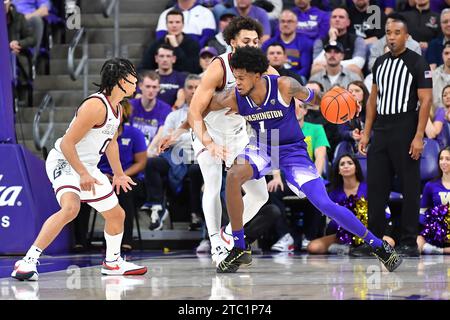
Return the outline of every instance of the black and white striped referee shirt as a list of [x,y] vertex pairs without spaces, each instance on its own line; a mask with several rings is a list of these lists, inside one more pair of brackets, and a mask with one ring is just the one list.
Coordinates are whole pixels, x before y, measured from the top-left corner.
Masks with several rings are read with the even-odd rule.
[[422,56],[407,48],[403,53],[395,57],[389,52],[377,58],[372,69],[373,77],[373,84],[376,84],[378,88],[377,99],[377,113],[380,115],[388,115],[404,113],[418,110],[418,96],[417,89],[432,88],[432,73],[428,64]]

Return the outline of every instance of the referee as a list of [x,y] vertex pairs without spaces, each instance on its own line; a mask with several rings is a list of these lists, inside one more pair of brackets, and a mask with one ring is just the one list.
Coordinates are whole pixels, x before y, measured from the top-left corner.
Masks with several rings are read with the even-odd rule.
[[[370,204],[368,208],[368,228],[378,237],[382,238],[386,227],[385,210],[389,197],[392,179],[396,173],[402,186],[403,202],[401,217],[401,232],[396,250],[400,255],[410,257],[419,256],[416,240],[419,222],[420,188],[420,157],[424,147],[423,139],[425,127],[429,117],[432,100],[432,76],[429,66],[424,58],[406,47],[406,42],[409,36],[406,21],[400,14],[390,14],[386,26],[386,41],[390,51],[376,59],[373,68],[373,84],[366,111],[365,129],[359,144],[359,151],[364,155],[368,154],[368,199]],[[370,148],[367,153],[367,146],[373,128],[373,135]]]

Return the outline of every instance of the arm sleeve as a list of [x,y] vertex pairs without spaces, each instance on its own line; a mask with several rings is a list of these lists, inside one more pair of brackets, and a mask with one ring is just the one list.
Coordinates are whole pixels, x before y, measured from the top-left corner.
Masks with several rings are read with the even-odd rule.
[[425,211],[427,209],[433,206],[432,199],[432,190],[431,185],[430,183],[426,183],[424,187],[420,203],[420,211],[421,213]]
[[370,51],[368,65],[369,70],[371,70],[374,64],[376,59],[384,53],[383,48],[384,50],[383,38],[378,40],[371,46]]
[[319,23],[319,32],[318,37],[321,38],[325,38],[328,34],[328,32],[330,28],[330,13],[324,11],[323,13],[322,11],[322,18],[320,22]]
[[202,15],[202,31],[201,36],[199,42],[200,48],[203,48],[207,44],[209,40],[215,36],[216,32],[216,22],[213,14],[210,10],[206,9],[204,15]]
[[51,4],[50,1],[46,0],[38,0],[37,3],[36,7],[39,8],[43,6],[45,6],[49,9],[51,8]]
[[420,89],[428,88],[432,88],[432,73],[429,65],[421,55],[418,60],[414,69],[415,69],[416,73],[416,78],[415,80],[417,84],[417,88]]
[[157,64],[156,64],[154,56],[155,56],[157,45],[160,43],[154,43],[148,47],[145,51],[141,62],[138,68],[138,71],[145,70],[152,70],[157,68]]
[[24,49],[29,48],[35,45],[36,43],[36,38],[31,27],[26,21],[25,17],[21,14],[19,19],[20,29],[20,39],[17,39],[20,46]]
[[323,45],[323,41],[322,39],[318,39],[314,42],[313,49],[313,54],[314,62],[316,62],[316,60],[325,60],[324,55]]
[[169,9],[164,11],[163,11],[159,17],[156,29],[156,38],[157,40],[162,38],[163,37],[167,34],[166,17],[167,14]]

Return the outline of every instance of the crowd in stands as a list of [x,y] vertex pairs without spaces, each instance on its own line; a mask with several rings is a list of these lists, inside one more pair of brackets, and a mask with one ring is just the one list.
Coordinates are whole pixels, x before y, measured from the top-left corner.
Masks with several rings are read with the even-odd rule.
[[[332,200],[342,202],[351,195],[366,196],[363,171],[365,163],[362,156],[357,154],[357,145],[364,129],[365,109],[372,86],[372,67],[376,59],[389,50],[386,44],[385,26],[391,14],[401,14],[406,20],[410,36],[407,42],[408,48],[424,56],[431,67],[433,80],[433,104],[426,130],[426,137],[439,143],[441,149],[447,147],[450,140],[450,3],[445,0],[232,0],[168,0],[167,9],[160,14],[155,33],[154,42],[145,44],[142,59],[137,67],[140,77],[136,96],[129,101],[130,111],[119,138],[122,165],[138,184],[137,192],[119,199],[128,216],[125,229],[124,249],[132,249],[131,231],[136,208],[147,210],[151,221],[150,230],[161,230],[170,210],[167,206],[168,198],[178,197],[182,193],[190,194],[186,205],[191,231],[204,227],[201,198],[203,180],[200,170],[194,159],[190,134],[182,135],[173,147],[181,159],[178,163],[164,152],[160,153],[157,147],[161,138],[174,130],[185,120],[191,99],[204,71],[216,56],[232,51],[225,41],[223,31],[235,16],[248,16],[260,22],[264,31],[259,44],[266,54],[270,64],[280,75],[293,77],[302,84],[324,93],[335,86],[346,88],[359,103],[356,118],[341,126],[327,122],[318,109],[298,103],[296,110],[298,121],[305,135],[309,153],[323,178],[330,181]],[[313,253],[336,252],[336,228],[305,199],[298,201],[294,206],[288,199],[292,196],[282,175],[267,179],[271,199],[261,211],[270,212],[272,223],[254,235],[273,250],[284,251],[307,249]],[[22,64],[21,54],[28,54],[32,62],[40,50],[43,31],[43,22],[51,7],[49,0],[30,1],[20,0],[6,0],[11,53]],[[450,192],[450,184],[446,185],[448,173],[443,164],[449,156],[449,150],[437,155],[435,160],[445,192]],[[344,142],[351,146],[345,155],[336,156]],[[209,251],[207,240],[202,242],[199,251]],[[426,208],[435,205],[427,192]],[[107,173],[111,170],[105,163],[101,170]],[[21,67],[21,74],[27,71],[27,67]],[[81,240],[76,245],[86,246]],[[425,245],[427,252],[433,251]]]

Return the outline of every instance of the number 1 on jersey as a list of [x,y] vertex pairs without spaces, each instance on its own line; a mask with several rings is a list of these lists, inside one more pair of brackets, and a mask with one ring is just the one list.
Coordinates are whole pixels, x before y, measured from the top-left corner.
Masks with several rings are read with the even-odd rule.
[[260,121],[259,123],[260,127],[260,132],[264,133],[265,131],[264,121]]

